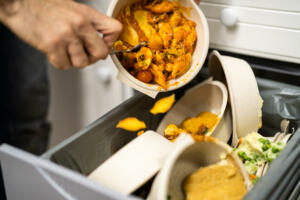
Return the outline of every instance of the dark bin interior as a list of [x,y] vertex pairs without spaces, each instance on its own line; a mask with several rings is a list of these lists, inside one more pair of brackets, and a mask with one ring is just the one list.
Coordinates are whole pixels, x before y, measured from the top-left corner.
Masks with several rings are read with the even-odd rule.
[[[151,115],[149,111],[155,100],[147,96],[141,94],[137,94],[112,110],[105,115],[94,122],[86,128],[80,131],[73,136],[56,147],[51,151],[47,152],[43,157],[72,170],[74,170],[82,174],[87,175],[123,146],[136,137],[136,133],[129,132],[115,128],[117,122],[126,117],[133,116],[138,118],[146,123],[149,130],[155,130],[164,115]],[[265,136],[271,136],[280,131],[280,123],[282,119],[287,119],[291,121],[291,127],[290,131],[294,131],[300,126],[300,87],[298,87],[264,79],[257,78],[260,93],[264,101],[263,112],[263,127],[259,132]],[[177,100],[182,96],[187,89],[205,80],[208,76],[205,69],[190,83],[179,90],[175,91]],[[138,191],[145,194],[136,193],[134,194],[142,197],[146,196],[145,191]],[[160,94],[157,99],[170,94],[171,92]],[[148,186],[152,185],[148,183]]]
[[[164,115],[163,114],[157,115],[152,115],[149,111],[153,104],[156,100],[139,93],[118,106],[94,122],[84,129],[75,134],[73,139],[68,142],[63,142],[64,144],[54,152],[50,154],[46,153],[44,156],[56,163],[78,172],[82,174],[87,175],[114,153],[137,136],[136,133],[130,132],[120,129],[115,128],[118,121],[127,117],[133,116],[145,122],[148,130],[156,130],[157,127]],[[202,74],[195,79],[189,84],[179,90],[175,91],[177,101],[182,96],[187,89],[206,79],[207,76]],[[156,98],[158,99],[164,96],[169,96],[172,92],[167,93],[162,93]]]

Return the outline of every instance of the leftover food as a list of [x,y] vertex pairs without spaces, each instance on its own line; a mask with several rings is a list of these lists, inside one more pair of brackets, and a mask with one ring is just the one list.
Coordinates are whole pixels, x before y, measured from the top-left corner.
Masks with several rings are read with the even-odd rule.
[[141,121],[134,117],[130,117],[126,118],[118,122],[118,125],[117,123],[116,128],[121,128],[128,131],[137,131],[141,129],[145,129],[146,128],[146,124],[142,121]]
[[167,139],[172,140],[176,139],[179,135],[180,134],[184,132],[187,133],[191,134],[192,136],[199,135],[204,135],[208,133],[212,130],[219,120],[219,118],[217,115],[210,112],[203,112],[201,113],[195,117],[191,117],[184,120],[178,128],[178,126],[174,124],[170,124],[166,127],[164,131],[164,135]]
[[159,99],[161,100],[156,101],[154,105],[151,109],[150,112],[155,115],[161,113],[165,113],[170,110],[175,101],[175,94],[171,94],[173,95],[166,97]]
[[253,132],[240,139],[238,147],[233,150],[238,154],[239,157],[243,162],[247,171],[248,172],[253,183],[254,183],[260,178],[261,174],[262,173],[258,173],[259,169],[263,170],[261,169],[266,165],[264,164],[270,163],[279,156],[279,154],[285,146],[286,145],[282,142],[271,142],[268,138],[264,137],[258,133],[257,132]]
[[242,199],[247,192],[243,177],[238,167],[234,163],[231,159],[226,159],[214,164],[204,167],[202,167],[197,171],[191,174],[186,180],[184,184],[184,189],[186,196],[186,200],[207,200],[205,199],[214,200],[226,199],[231,200],[238,200]]
[[137,52],[125,53],[118,53],[117,56],[123,66],[132,76],[145,83],[150,83],[154,82],[166,90],[168,86],[168,81],[179,77],[185,73],[190,67],[192,55],[197,37],[196,30],[196,23],[188,19],[184,15],[184,11],[188,9],[181,7],[178,2],[172,2],[165,0],[148,0],[141,1],[128,5],[121,10],[117,18],[123,25],[123,30],[119,38],[114,44],[114,50],[126,50],[131,48],[142,42],[147,42],[147,45],[140,48]]

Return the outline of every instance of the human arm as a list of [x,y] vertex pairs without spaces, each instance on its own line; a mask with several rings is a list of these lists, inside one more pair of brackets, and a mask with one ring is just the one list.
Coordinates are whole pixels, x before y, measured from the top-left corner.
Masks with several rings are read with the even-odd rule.
[[[122,25],[118,21],[107,16],[86,5],[69,0],[0,0],[0,21],[8,27],[17,35],[32,46],[45,53],[52,64],[58,68],[63,69],[67,69],[71,66],[78,67],[83,67],[93,63],[101,59],[105,59],[109,52],[109,49],[117,38],[122,29]],[[98,35],[102,32],[102,37]]]

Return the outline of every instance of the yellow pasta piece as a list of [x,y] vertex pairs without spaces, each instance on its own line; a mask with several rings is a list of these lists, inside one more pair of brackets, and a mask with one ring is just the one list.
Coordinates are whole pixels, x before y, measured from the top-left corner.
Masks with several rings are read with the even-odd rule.
[[163,53],[162,53],[158,51],[156,51],[154,55],[154,57],[155,61],[159,64],[164,64],[165,62],[164,63],[164,58]]
[[185,133],[190,134],[195,138],[195,137],[202,136],[211,132],[211,131],[216,125],[220,119],[218,116],[212,113],[208,112],[203,112],[201,113],[195,117],[190,117],[186,119],[182,122],[180,126],[178,126],[174,124],[169,124],[164,130],[164,136],[168,139],[173,142],[181,133]]
[[163,2],[153,5],[146,6],[146,8],[152,11],[152,12],[161,14],[162,13],[167,13],[173,11],[174,9],[178,7],[178,6],[175,2],[161,1]]
[[120,36],[120,39],[125,42],[133,46],[137,45],[139,42],[139,37],[137,33],[133,27],[129,25],[128,26],[124,26],[123,31]]
[[167,112],[171,108],[175,101],[175,94],[170,95],[172,96],[165,97],[157,101],[151,109],[150,112],[155,115],[156,114],[163,113]]
[[136,55],[137,63],[137,64],[135,68],[144,70],[148,69],[149,65],[150,66],[152,59],[152,53],[150,49],[146,47],[142,47],[139,52],[138,51]]
[[167,63],[165,67],[165,70],[168,72],[172,72],[173,68],[173,65],[175,65],[171,63]]
[[146,124],[142,121],[141,121],[134,117],[129,117],[127,118],[126,118],[120,121],[119,122],[116,126],[116,128],[121,128],[125,130],[134,132],[140,130],[140,129],[144,129],[146,128]]
[[143,134],[144,133],[146,132],[142,130],[143,131],[139,131],[137,134],[137,136],[139,136]]
[[167,84],[166,79],[163,73],[163,69],[161,67],[154,64],[151,64],[150,69],[151,73],[152,72],[154,76],[154,78],[153,78],[155,82],[161,86],[162,88],[167,89]]
[[181,128],[193,134],[197,134],[197,133],[202,125],[205,125],[207,128],[212,129],[218,121],[219,120],[218,116],[212,113],[208,112],[203,112],[198,115],[199,116],[188,118],[183,121],[180,127]]
[[183,18],[180,11],[179,10],[175,10],[173,14],[172,14],[170,18],[170,22],[169,22],[172,27],[176,27],[177,26],[181,23],[183,19],[181,18]]
[[172,70],[171,77],[174,78],[178,77],[183,74],[189,69],[191,60],[191,55],[192,54],[188,53],[185,55],[179,56],[174,62],[173,68]]
[[117,50],[123,50],[127,49],[127,48],[121,40],[119,40],[115,42],[113,46],[114,49]]
[[165,128],[164,132],[164,136],[168,139],[171,140],[175,139],[178,135],[184,132],[186,132],[186,131],[180,128],[179,128],[174,124],[170,124]]
[[182,25],[184,26],[179,26],[174,28],[174,38],[172,42],[172,47],[175,48],[182,48],[182,41],[186,40],[185,39],[192,30],[192,28],[188,25]]
[[150,36],[148,45],[149,47],[150,48],[154,50],[158,50],[163,48],[163,45],[164,43],[162,39],[159,35],[154,28],[151,27],[151,36]]
[[149,24],[147,18],[148,11],[142,10],[138,10],[134,12],[134,17],[138,24],[138,25],[142,31],[143,31],[147,38],[150,38],[151,36],[151,29]]
[[172,28],[169,23],[161,22],[158,25],[159,30],[158,32],[163,41],[164,44],[164,48],[168,49],[171,39],[172,41],[172,37],[173,33]]
[[194,27],[192,27],[191,30],[187,36],[184,41],[184,45],[186,50],[191,53],[193,52],[193,46],[197,38],[196,31]]
[[149,47],[152,49],[158,49],[162,48],[163,44],[163,42],[162,38],[160,38],[156,31],[148,22],[148,17],[147,19],[148,13],[148,11],[142,10],[138,10],[134,12],[134,17],[137,22],[138,25],[148,39]]

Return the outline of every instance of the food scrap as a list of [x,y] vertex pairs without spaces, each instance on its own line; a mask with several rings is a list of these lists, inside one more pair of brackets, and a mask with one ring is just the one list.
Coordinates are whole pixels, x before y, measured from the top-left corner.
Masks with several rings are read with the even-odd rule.
[[171,108],[175,101],[175,94],[170,95],[172,96],[165,97],[157,101],[151,109],[150,112],[155,115],[156,114],[163,113],[167,112]]
[[143,134],[144,133],[146,132],[143,130],[141,132],[140,130],[137,134],[137,136],[139,136]]
[[215,164],[200,168],[199,170],[191,174],[187,179],[184,184],[184,189],[186,196],[186,200],[195,200],[206,199],[215,200],[222,199],[239,200],[243,198],[247,191],[244,181],[244,179],[240,171],[236,166],[230,159],[226,159],[219,162]]
[[122,9],[117,18],[123,25],[123,31],[118,39],[114,44],[114,50],[123,50],[130,49],[134,46],[142,42],[147,42],[147,46],[144,46],[136,52],[126,53],[119,53],[117,56],[123,66],[129,73],[142,82],[149,83],[155,82],[163,88],[167,89],[169,80],[177,78],[186,72],[190,67],[192,54],[194,50],[195,44],[197,38],[196,29],[196,23],[187,19],[184,15],[185,8],[181,6],[176,2],[172,2],[165,0],[149,0],[147,1],[142,1],[131,4]]
[[116,126],[116,128],[121,128],[125,130],[134,132],[140,130],[140,129],[144,129],[146,128],[146,124],[142,121],[141,121],[134,117],[129,117],[127,118],[126,118],[120,121],[119,122]]
[[211,129],[212,130],[219,120],[218,116],[212,113],[208,112],[203,112],[201,113],[195,117],[191,117],[184,120],[178,128],[178,126],[174,124],[170,124],[166,127],[164,131],[164,135],[167,139],[172,140],[176,139],[180,133],[181,134],[183,132],[191,134],[192,136],[201,135],[205,135],[209,133]]
[[186,131],[182,129],[177,127],[175,124],[170,124],[165,128],[164,132],[164,136],[169,140],[173,140],[176,139],[179,135],[180,134]]
[[259,174],[259,169],[263,169],[262,168],[265,164],[270,163],[279,156],[279,154],[283,149],[286,145],[282,142],[272,142],[268,139],[267,138],[260,135],[259,133],[254,132],[245,136],[239,143],[240,143],[238,147],[233,150],[238,154],[238,155],[244,164],[246,169],[249,174],[252,181],[254,184],[261,176],[260,172]]

